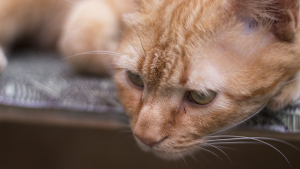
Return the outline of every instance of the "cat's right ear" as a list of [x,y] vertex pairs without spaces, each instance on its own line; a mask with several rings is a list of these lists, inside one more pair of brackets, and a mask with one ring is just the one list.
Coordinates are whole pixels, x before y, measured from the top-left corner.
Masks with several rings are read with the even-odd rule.
[[299,23],[299,0],[233,0],[235,7],[239,9],[239,13],[246,17],[250,18],[254,20],[259,24],[264,26],[268,28],[279,40],[284,41],[291,42],[294,40],[294,36],[298,27]]

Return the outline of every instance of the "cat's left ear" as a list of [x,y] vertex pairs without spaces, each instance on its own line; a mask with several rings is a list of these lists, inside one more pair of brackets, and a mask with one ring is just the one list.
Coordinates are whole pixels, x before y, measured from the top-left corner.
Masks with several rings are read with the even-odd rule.
[[142,10],[143,11],[145,12],[150,9],[148,8],[151,7],[151,0],[128,0],[130,4],[130,9],[132,9],[128,12],[123,14],[122,20],[128,25],[133,25],[137,22],[136,18],[138,18],[138,17]]
[[268,27],[273,34],[280,40],[289,42],[293,41],[299,22],[299,0],[238,0],[238,5],[242,13],[251,17],[259,23],[257,24],[262,24]]

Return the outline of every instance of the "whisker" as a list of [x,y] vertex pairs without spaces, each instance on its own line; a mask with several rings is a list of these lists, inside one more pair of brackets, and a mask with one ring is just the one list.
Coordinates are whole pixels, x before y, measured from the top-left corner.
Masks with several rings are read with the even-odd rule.
[[224,162],[224,160],[218,156],[218,155],[211,151],[202,147],[198,146],[196,146],[196,147],[205,151],[209,152]]
[[196,159],[194,155],[187,149],[185,149],[187,153],[188,151],[189,154],[194,160],[196,163]]
[[258,139],[254,139],[265,144],[271,147],[281,154],[285,159],[291,168],[292,168],[292,167],[289,161],[285,155],[278,149],[272,145],[266,142],[262,141]]
[[277,139],[273,138],[261,137],[252,137],[254,138],[262,140],[269,140],[273,141],[280,142],[289,146],[299,151],[300,151],[300,149],[297,147],[289,143],[282,140]]
[[[134,24],[132,24],[136,33],[138,37],[142,47],[144,54],[146,54],[145,49],[139,34]],[[127,16],[127,17],[130,21],[132,23],[132,22],[131,18]]]
[[[249,137],[251,138],[263,140],[269,140],[282,143],[291,147],[299,151],[300,151],[300,149],[297,147],[285,141],[273,138],[263,137]],[[226,137],[233,137],[235,138],[222,139],[218,139],[208,140],[209,143],[217,141],[224,141],[239,140],[249,140],[249,138],[245,137],[247,138],[238,136],[226,135],[221,135],[219,136]],[[211,137],[210,135],[209,137]]]
[[258,142],[217,142],[213,143],[209,143],[213,145],[218,145],[231,144],[231,145],[236,144],[258,144]]
[[284,85],[295,81],[299,79],[300,79],[300,77],[296,78],[295,78],[291,80],[284,83],[282,84]]
[[244,122],[250,119],[256,115],[266,106],[268,102],[266,102],[262,107],[253,114],[245,119],[233,125],[218,131],[211,134],[209,134],[209,136],[214,135],[227,130]]
[[185,165],[186,167],[187,165],[186,161],[183,156],[179,153],[179,154],[181,157]]
[[122,56],[122,54],[110,51],[88,51],[90,52],[85,52],[70,56],[63,59],[64,60],[65,60],[78,56],[88,54],[101,54],[99,55],[103,54],[107,54],[115,56]]
[[[125,35],[119,28],[115,28],[121,33],[121,35],[125,37],[125,38],[130,44],[137,53],[140,57],[141,56],[139,52],[137,50],[133,45],[131,41],[129,40],[127,36],[125,36]],[[70,3],[72,3],[76,5],[80,5],[80,4],[70,0],[64,0]],[[96,14],[98,15],[97,12],[94,11],[90,9],[86,8],[87,10],[91,11]]]
[[118,30],[126,39],[137,53],[141,58],[141,55],[137,50],[132,43],[128,38],[129,37],[125,36],[125,35],[119,28]]
[[210,143],[222,141],[228,141],[241,140],[250,140],[247,138],[230,138],[226,139],[217,139],[209,140],[208,142]]
[[236,150],[234,151],[238,150],[235,148],[223,146],[218,145],[217,147],[224,149],[231,150]]
[[[257,141],[258,142],[262,143],[272,148],[277,151],[277,152],[281,154],[281,156],[285,157],[284,158],[291,168],[292,168],[292,167],[289,161],[285,155],[278,149],[271,144],[256,138],[250,137],[241,136],[237,136],[227,135],[227,137],[243,138],[246,138]],[[209,136],[212,137],[219,137],[217,136]],[[226,135],[221,136],[224,137],[226,137]]]
[[218,150],[224,154],[229,160],[232,165],[233,165],[233,162],[232,161],[226,153],[220,148],[214,145],[207,143],[203,143],[214,148]]

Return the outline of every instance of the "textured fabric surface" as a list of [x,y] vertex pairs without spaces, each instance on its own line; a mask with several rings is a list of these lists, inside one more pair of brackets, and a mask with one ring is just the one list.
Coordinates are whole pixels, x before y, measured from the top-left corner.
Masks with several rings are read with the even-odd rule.
[[111,79],[103,78],[103,79],[85,75],[80,75],[74,72],[62,58],[54,54],[33,52],[17,53],[11,57],[10,57],[8,66],[0,76],[0,104],[10,105],[33,108],[73,109],[74,110],[100,112],[106,112],[123,113],[123,110],[118,101],[115,87]]
[[294,105],[290,106],[287,107],[277,112],[273,112],[269,110],[265,109],[255,116],[241,125],[239,126],[242,127],[255,129],[266,130],[270,130],[278,132],[289,133],[300,132],[300,100],[298,100]]
[[[76,110],[88,112],[108,113],[116,113],[120,114],[124,113],[123,109],[118,100],[115,87],[111,79],[82,75],[73,72],[63,59],[55,54],[35,52],[23,52],[12,55],[9,60],[9,64],[5,70],[0,76],[0,104],[24,107],[34,108],[61,109]],[[290,106],[278,112],[273,112],[264,110],[254,117],[239,126],[243,128],[250,128],[276,131],[281,132],[300,132],[300,100],[292,106]]]

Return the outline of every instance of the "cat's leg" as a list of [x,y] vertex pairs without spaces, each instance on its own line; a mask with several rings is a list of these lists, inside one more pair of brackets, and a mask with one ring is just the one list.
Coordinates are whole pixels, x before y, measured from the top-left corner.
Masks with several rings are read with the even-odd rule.
[[111,57],[115,56],[108,51],[115,51],[119,43],[119,33],[118,29],[119,25],[119,17],[113,6],[105,1],[92,1],[85,1],[75,6],[69,15],[62,34],[60,44],[60,48],[65,56],[67,61],[77,70],[81,72],[90,73],[98,75],[105,76],[110,74],[110,69],[109,69]]

